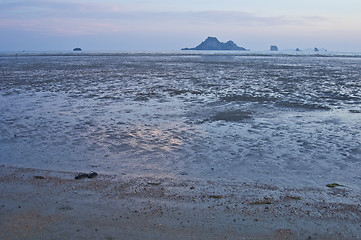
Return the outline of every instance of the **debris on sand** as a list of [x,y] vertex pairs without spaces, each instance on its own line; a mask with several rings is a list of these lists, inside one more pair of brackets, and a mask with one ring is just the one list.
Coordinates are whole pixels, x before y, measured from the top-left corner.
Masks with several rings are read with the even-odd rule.
[[42,176],[34,176],[34,179],[38,180],[42,180],[46,178]]
[[86,174],[88,173],[80,173],[74,177],[76,178],[74,179],[81,180],[79,179],[90,178],[95,178],[98,174],[95,172],[89,172],[91,173]]

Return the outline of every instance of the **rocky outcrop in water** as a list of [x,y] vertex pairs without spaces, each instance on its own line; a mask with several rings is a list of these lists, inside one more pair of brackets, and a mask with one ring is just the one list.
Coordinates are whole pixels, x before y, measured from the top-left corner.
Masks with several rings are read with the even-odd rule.
[[270,47],[270,51],[278,51],[278,47],[273,45],[271,46]]
[[208,37],[206,40],[196,47],[194,48],[184,48],[181,50],[231,50],[246,51],[246,49],[242,47],[237,46],[233,41],[229,41],[225,43],[221,42],[215,37]]

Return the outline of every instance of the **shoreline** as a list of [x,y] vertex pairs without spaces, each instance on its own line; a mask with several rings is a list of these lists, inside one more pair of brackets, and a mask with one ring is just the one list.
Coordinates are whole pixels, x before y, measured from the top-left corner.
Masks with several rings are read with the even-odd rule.
[[274,186],[244,183],[240,184],[229,184],[216,181],[205,181],[163,178],[135,177],[99,174],[96,178],[75,180],[77,173],[12,167],[2,165],[0,169],[0,239],[76,239],[83,237],[90,239],[361,239],[361,206],[358,201],[361,196],[346,187],[324,188],[282,188]]
[[79,56],[144,56],[150,56],[154,55],[169,56],[227,56],[250,57],[265,57],[263,56],[272,57],[312,57],[323,58],[336,57],[359,58],[361,57],[361,52],[343,51],[324,51],[314,52],[313,49],[306,49],[303,51],[296,51],[292,49],[284,49],[279,51],[259,50],[248,50],[244,51],[236,50],[175,50],[153,51],[116,51],[118,50],[110,51],[84,50],[80,52],[70,50],[34,51],[0,51],[0,57],[32,57],[36,56],[40,57],[43,56],[47,57],[52,56],[70,57]]

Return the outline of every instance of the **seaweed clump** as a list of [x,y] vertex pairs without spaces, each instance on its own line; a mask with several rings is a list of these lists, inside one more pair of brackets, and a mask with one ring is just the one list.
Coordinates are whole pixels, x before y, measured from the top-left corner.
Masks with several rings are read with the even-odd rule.
[[340,187],[344,187],[344,185],[341,185],[337,183],[333,183],[332,184],[328,184],[325,186],[331,188]]
[[272,204],[271,200],[270,199],[266,199],[264,200],[252,202],[249,203],[249,205],[267,205]]

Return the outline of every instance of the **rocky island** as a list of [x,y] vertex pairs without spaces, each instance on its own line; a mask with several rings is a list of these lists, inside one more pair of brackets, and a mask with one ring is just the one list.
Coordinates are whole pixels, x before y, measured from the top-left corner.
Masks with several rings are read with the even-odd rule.
[[242,47],[237,46],[233,41],[229,41],[225,43],[221,42],[215,37],[208,37],[208,38],[195,48],[184,48],[181,50],[231,50],[246,51],[246,49]]
[[278,51],[278,47],[274,45],[271,45],[270,47],[270,51]]

